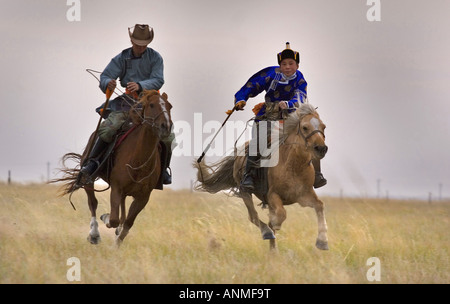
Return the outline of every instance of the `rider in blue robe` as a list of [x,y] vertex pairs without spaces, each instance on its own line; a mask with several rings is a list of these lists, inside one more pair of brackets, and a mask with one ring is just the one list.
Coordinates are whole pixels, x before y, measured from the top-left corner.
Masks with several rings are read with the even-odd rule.
[[[287,114],[292,112],[302,103],[307,102],[307,83],[302,73],[298,70],[300,59],[299,53],[290,49],[290,44],[286,42],[286,49],[279,53],[277,56],[279,66],[273,66],[265,68],[252,76],[247,82],[235,95],[235,110],[243,110],[249,98],[255,97],[265,90],[265,102],[258,105],[253,109],[255,115],[255,121],[252,132],[252,136],[247,153],[247,159],[245,171],[241,184],[241,190],[251,191],[255,189],[253,178],[254,169],[257,168],[261,157],[260,153],[253,154],[249,151],[258,151],[258,142],[260,133],[265,133],[259,131],[261,121],[276,121],[286,118]],[[319,160],[313,160],[313,164],[316,172],[314,187],[317,188],[324,186],[327,182],[321,173]]]
[[287,113],[291,112],[302,103],[306,102],[307,91],[306,93],[307,84],[301,72],[296,70],[294,74],[288,77],[281,72],[280,66],[273,66],[264,69],[252,76],[248,81],[235,95],[235,102],[238,103],[242,101],[246,102],[250,98],[259,95],[261,92],[266,91],[265,98],[265,103],[256,114],[256,121],[260,120],[266,113],[266,109],[269,107],[269,103],[275,103],[284,102],[287,106]]

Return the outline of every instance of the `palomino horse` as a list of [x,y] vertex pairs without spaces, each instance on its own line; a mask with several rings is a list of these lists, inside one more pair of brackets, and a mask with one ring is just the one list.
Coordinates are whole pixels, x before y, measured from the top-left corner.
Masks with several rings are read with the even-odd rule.
[[[267,175],[268,182],[267,201],[269,209],[269,225],[260,220],[252,199],[252,193],[239,189],[245,165],[246,157],[241,155],[228,156],[214,164],[207,166],[203,161],[199,163],[195,162],[193,167],[197,167],[198,190],[214,193],[224,190],[231,189],[235,194],[243,199],[248,210],[250,221],[260,228],[263,239],[270,239],[270,248],[276,249],[275,232],[280,229],[283,222],[286,218],[286,211],[283,205],[289,205],[297,202],[304,207],[311,207],[315,209],[318,220],[318,236],[316,242],[316,247],[323,250],[328,250],[327,226],[322,203],[317,196],[313,188],[315,173],[312,163],[312,158],[323,159],[328,149],[325,144],[324,125],[314,107],[309,104],[303,104],[285,120],[283,134],[280,138],[280,144],[278,150],[278,163],[274,166],[268,168]],[[259,199],[264,200],[262,193],[254,193]]]
[[[136,217],[146,205],[152,191],[157,185],[161,173],[160,154],[159,147],[160,139],[169,135],[171,130],[172,124],[170,112],[171,106],[165,93],[161,95],[155,90],[145,92],[137,104],[130,110],[129,115],[135,128],[114,151],[112,162],[112,168],[101,170],[99,177],[108,182],[111,188],[110,199],[111,210],[109,214],[105,214],[100,217],[105,223],[108,228],[116,228],[116,244],[120,245],[133,225]],[[94,181],[90,184],[83,186],[88,196],[88,203],[91,214],[90,229],[88,240],[93,244],[97,244],[100,240],[96,212],[98,202],[95,196],[94,187]],[[79,170],[66,168],[61,170],[66,173],[66,176],[53,182],[63,181],[63,195],[70,194],[79,188],[75,186]],[[83,155],[69,153],[63,156],[63,165],[69,158],[81,164],[86,157],[86,150]],[[126,211],[125,200],[127,196],[132,196],[134,199],[129,208],[127,216]],[[90,141],[94,140],[91,135]]]

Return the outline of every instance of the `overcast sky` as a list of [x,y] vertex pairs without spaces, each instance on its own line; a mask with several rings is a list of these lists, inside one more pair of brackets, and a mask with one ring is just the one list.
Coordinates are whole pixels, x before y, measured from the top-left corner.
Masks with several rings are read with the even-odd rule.
[[[0,142],[0,180],[6,181],[8,170],[12,170],[12,180],[24,182],[47,180],[47,161],[53,178],[62,155],[68,152],[81,152],[98,122],[98,116],[93,110],[105,100],[97,82],[85,69],[103,70],[112,57],[130,46],[127,28],[137,23],[147,23],[155,29],[155,39],[150,45],[164,57],[166,84],[162,88],[174,106],[171,115],[176,126],[190,125],[194,136],[194,116],[201,117],[205,126],[210,121],[222,122],[233,103],[234,95],[252,74],[267,66],[276,65],[276,54],[284,49],[286,40],[301,54],[300,70],[307,80],[309,101],[317,107],[322,119],[327,125],[326,135],[329,151],[321,165],[329,185],[318,190],[319,194],[377,196],[377,180],[380,180],[381,194],[396,197],[427,198],[430,191],[436,198],[441,183],[443,196],[450,197],[449,151],[450,143],[450,17],[450,0],[381,0],[380,21],[369,22],[366,14],[371,7],[366,0],[224,1],[188,0],[142,1],[80,0],[79,21],[69,21],[67,15],[72,6],[65,0],[0,0],[1,81]],[[204,148],[213,132],[207,133],[197,130],[203,140],[191,138],[191,156],[175,156],[172,162],[174,177],[173,189],[189,188],[195,173],[190,163],[200,155],[193,153]],[[233,114],[231,124],[246,121],[252,116],[251,107],[264,100],[262,95],[250,100],[245,111]],[[234,135],[225,132],[221,142]],[[212,156],[205,158],[207,162],[219,159]],[[201,148],[197,145],[203,141],[207,141]]]

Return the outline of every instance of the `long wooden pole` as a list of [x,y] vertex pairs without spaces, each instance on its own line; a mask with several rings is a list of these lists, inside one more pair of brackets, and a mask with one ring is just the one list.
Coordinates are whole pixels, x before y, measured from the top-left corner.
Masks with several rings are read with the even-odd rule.
[[200,163],[203,158],[208,150],[209,150],[213,141],[214,141],[218,134],[224,126],[225,125],[227,121],[236,109],[236,105],[233,109],[228,111],[228,115],[227,117],[219,129],[214,136],[211,141],[207,146],[200,157],[198,158],[197,163]]

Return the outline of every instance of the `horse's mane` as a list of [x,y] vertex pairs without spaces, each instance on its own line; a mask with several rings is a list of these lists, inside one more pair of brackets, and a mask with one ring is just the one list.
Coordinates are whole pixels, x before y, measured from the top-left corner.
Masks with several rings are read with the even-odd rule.
[[283,141],[292,133],[296,131],[299,124],[302,118],[307,115],[316,113],[316,108],[312,105],[308,103],[304,103],[306,104],[301,104],[299,108],[294,112],[290,114],[284,123],[284,129],[283,135],[280,136],[280,140]]

